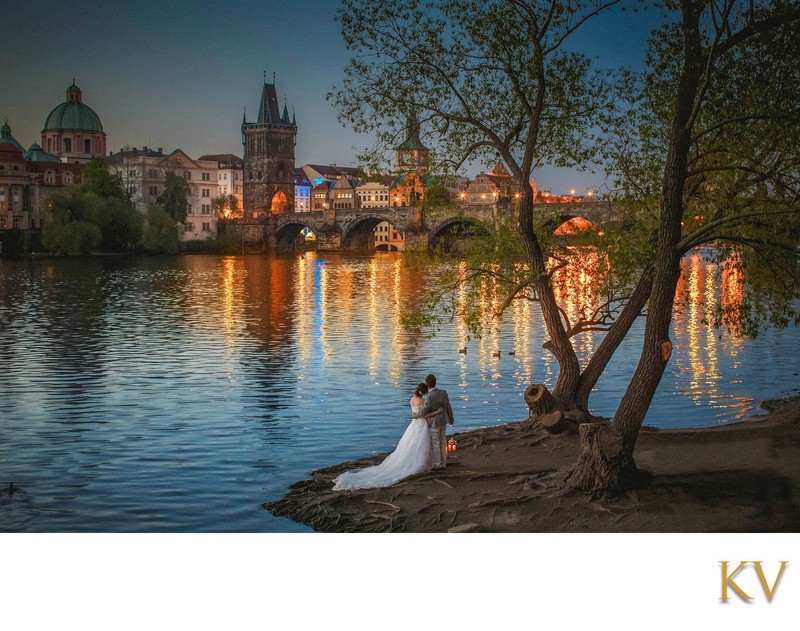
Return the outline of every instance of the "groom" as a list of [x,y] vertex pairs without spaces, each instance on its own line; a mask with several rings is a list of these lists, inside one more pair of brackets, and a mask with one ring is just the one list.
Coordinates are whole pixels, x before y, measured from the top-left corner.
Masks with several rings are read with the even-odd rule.
[[[445,468],[447,458],[446,423],[454,424],[454,416],[447,392],[436,387],[436,377],[430,374],[425,377],[425,382],[429,389],[426,398],[426,404],[423,411],[429,427],[433,457],[434,461],[433,470],[441,470]],[[430,415],[428,413],[438,409],[438,414]]]

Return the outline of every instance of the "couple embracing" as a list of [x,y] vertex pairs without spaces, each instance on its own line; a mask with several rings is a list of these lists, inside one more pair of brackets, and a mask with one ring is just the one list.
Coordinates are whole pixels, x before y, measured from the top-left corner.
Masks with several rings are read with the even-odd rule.
[[407,477],[429,470],[440,470],[445,468],[447,458],[446,423],[454,424],[454,416],[447,392],[436,387],[436,376],[428,375],[423,383],[419,384],[410,402],[412,414],[412,421],[401,438],[395,450],[378,465],[360,469],[347,471],[334,479],[334,490],[341,490],[389,486]]

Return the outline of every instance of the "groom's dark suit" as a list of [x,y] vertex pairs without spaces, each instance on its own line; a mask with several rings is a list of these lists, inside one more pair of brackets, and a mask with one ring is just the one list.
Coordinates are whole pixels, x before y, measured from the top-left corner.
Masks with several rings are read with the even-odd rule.
[[429,390],[426,397],[426,402],[423,414],[442,408],[442,412],[427,419],[428,424],[431,435],[432,449],[434,460],[434,468],[444,467],[447,459],[446,432],[446,423],[454,424],[454,417],[447,391],[433,387]]

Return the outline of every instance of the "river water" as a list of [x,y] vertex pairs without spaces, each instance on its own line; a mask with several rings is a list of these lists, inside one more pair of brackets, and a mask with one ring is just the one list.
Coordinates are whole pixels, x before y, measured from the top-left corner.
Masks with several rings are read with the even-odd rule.
[[[426,275],[405,268],[399,253],[360,255],[307,253],[289,256],[122,258],[0,260],[0,490],[13,483],[15,492],[0,492],[0,531],[93,532],[295,532],[306,527],[268,513],[260,504],[283,497],[291,483],[307,476],[310,470],[392,449],[409,421],[408,401],[416,384],[431,371],[452,397],[458,432],[526,418],[522,390],[532,382],[554,383],[555,362],[541,347],[545,336],[536,304],[514,304],[498,330],[465,344],[466,328],[459,322],[446,325],[434,339],[405,331],[398,322],[403,304],[422,295]],[[742,291],[735,278],[718,281],[699,253],[686,258],[673,334],[674,353],[645,423],[660,427],[706,426],[733,421],[758,413],[761,400],[797,394],[800,377],[799,331],[794,327],[745,341],[702,324],[702,306],[717,300],[736,300]],[[638,358],[640,327],[617,353],[591,400],[593,412],[611,416]],[[588,334],[576,342],[582,358],[592,351],[599,338]]]

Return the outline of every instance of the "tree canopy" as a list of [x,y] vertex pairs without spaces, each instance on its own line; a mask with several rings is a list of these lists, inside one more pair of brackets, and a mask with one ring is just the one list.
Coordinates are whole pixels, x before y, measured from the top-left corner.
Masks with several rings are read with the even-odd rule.
[[[376,131],[382,148],[396,146],[408,133],[404,121],[417,117],[421,134],[440,157],[432,170],[447,173],[472,160],[502,161],[521,191],[517,212],[517,224],[525,256],[523,270],[509,287],[512,294],[528,290],[540,302],[549,337],[548,346],[560,364],[556,394],[574,405],[580,380],[580,366],[564,326],[550,280],[545,246],[534,226],[533,193],[529,184],[533,171],[542,165],[583,166],[597,155],[596,132],[613,103],[612,85],[604,74],[592,69],[590,58],[565,46],[569,39],[588,21],[621,1],[548,2],[519,0],[476,2],[472,0],[441,1],[431,0],[346,0],[338,14],[344,40],[354,57],[345,69],[343,86],[329,95],[339,110],[341,119],[358,131]],[[496,274],[490,265],[479,265],[463,278],[477,282]]]
[[[502,285],[506,294],[492,315],[497,316],[517,297],[539,301],[549,338],[544,345],[555,355],[560,368],[554,394],[558,407],[587,412],[589,395],[612,355],[640,315],[647,313],[642,358],[612,424],[621,437],[622,455],[604,472],[581,461],[574,484],[586,490],[621,483],[624,471],[635,471],[632,453],[639,427],[671,353],[669,331],[681,256],[694,247],[713,246],[718,263],[744,270],[750,299],[736,315],[746,332],[755,333],[760,323],[784,324],[795,318],[798,294],[797,133],[798,56],[797,3],[784,0],[676,0],[625,4],[659,9],[664,25],[653,33],[642,73],[593,71],[590,59],[566,45],[596,14],[623,6],[623,2],[494,1],[346,0],[339,14],[344,41],[355,56],[345,69],[344,85],[330,94],[343,120],[357,131],[376,131],[382,150],[397,145],[406,135],[403,125],[410,112],[418,115],[420,133],[440,157],[433,168],[446,172],[473,160],[501,160],[521,190],[514,226],[499,224],[431,293],[429,306],[445,316],[453,311],[452,293],[465,285],[478,288],[486,281]],[[597,231],[590,239],[597,257],[577,257],[551,240],[551,228],[535,210],[529,179],[540,165],[584,167],[601,160],[619,186],[622,230]],[[568,266],[593,266],[604,297],[591,316],[571,322],[553,292],[552,279]],[[603,340],[585,365],[580,367],[571,339],[585,330],[606,330]],[[486,320],[485,314],[463,312],[477,327]],[[431,310],[416,321],[431,323],[437,315]],[[715,316],[720,323],[734,321],[722,311]]]
[[91,159],[83,168],[81,172],[81,186],[84,191],[88,193],[92,193],[104,199],[118,199],[122,200],[127,199],[126,195],[119,178],[110,172],[107,161],[101,157],[97,157]]
[[157,203],[177,222],[184,222],[188,214],[189,204],[189,197],[191,193],[191,188],[187,181],[181,176],[172,171],[166,171],[165,177],[164,189],[157,199]]

